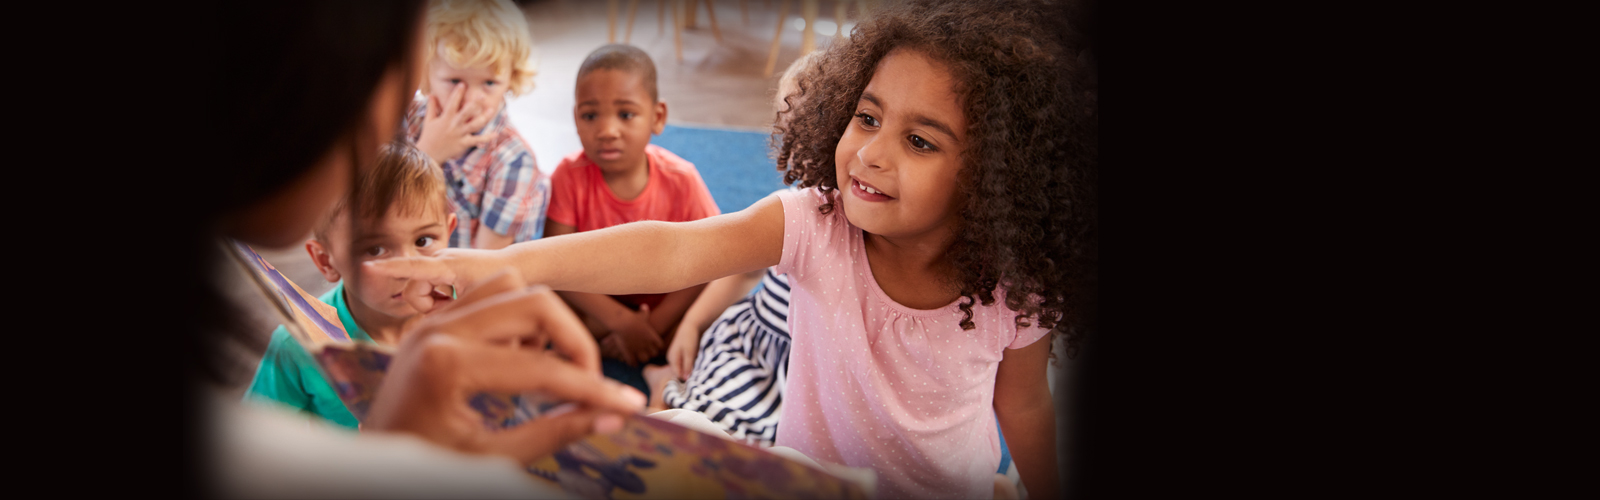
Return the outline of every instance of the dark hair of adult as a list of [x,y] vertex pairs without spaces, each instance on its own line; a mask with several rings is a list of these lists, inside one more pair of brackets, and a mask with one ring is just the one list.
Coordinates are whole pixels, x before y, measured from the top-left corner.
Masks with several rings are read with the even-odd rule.
[[[185,191],[184,209],[175,214],[176,303],[183,304],[184,315],[176,323],[185,342],[182,359],[186,378],[219,384],[231,383],[230,377],[238,371],[231,351],[240,345],[259,350],[267,336],[241,328],[241,311],[228,301],[212,275],[227,259],[217,243],[226,217],[272,196],[312,169],[335,145],[363,132],[372,98],[384,74],[396,68],[411,81],[413,53],[424,2],[375,0],[333,2],[293,0],[289,1],[223,2],[212,7],[213,19],[203,27],[211,32],[203,44],[215,66],[202,82],[208,86],[207,116],[201,125],[201,151],[190,156],[190,165],[175,165],[167,171],[174,183],[199,182],[203,188]],[[400,92],[405,99],[392,104],[402,111],[411,92]],[[364,158],[353,149],[333,152]]]

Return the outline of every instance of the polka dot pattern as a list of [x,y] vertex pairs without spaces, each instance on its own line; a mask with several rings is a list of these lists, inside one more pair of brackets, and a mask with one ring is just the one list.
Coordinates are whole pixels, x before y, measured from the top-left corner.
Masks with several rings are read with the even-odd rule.
[[825,201],[815,189],[781,192],[785,215],[785,239],[782,259],[776,271],[790,275],[792,285],[789,321],[792,343],[784,418],[778,428],[777,445],[791,447],[815,459],[874,469],[878,474],[878,498],[990,498],[1000,453],[992,405],[996,372],[1005,349],[1024,347],[1048,333],[1037,328],[1016,329],[1013,312],[1002,305],[973,307],[976,330],[961,330],[962,313],[956,303],[934,310],[913,310],[893,301],[879,287],[868,264],[861,230],[850,225],[839,208],[824,216],[816,208]]

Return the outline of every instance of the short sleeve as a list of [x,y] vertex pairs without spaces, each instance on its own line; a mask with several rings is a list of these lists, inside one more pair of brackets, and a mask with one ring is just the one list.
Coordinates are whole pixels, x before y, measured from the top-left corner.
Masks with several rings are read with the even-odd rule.
[[784,244],[779,264],[772,269],[778,274],[789,274],[792,280],[801,280],[805,274],[805,261],[808,256],[808,249],[813,246],[811,240],[820,224],[818,208],[821,204],[820,193],[814,189],[783,191],[777,194],[784,210]]
[[684,198],[692,200],[688,220],[697,220],[722,214],[703,179],[695,168],[690,163],[662,149],[666,156],[670,156],[683,163],[688,182],[685,188]]
[[1040,328],[1036,325],[1037,320],[1033,320],[1034,325],[1024,328],[1018,329],[1015,339],[1007,348],[1010,349],[1018,349],[1028,346],[1042,338],[1048,334],[1051,330]]
[[319,370],[315,361],[281,324],[275,331],[253,381],[245,396],[245,400],[271,401],[290,408],[317,416],[333,424],[350,429],[358,429],[359,422],[348,410]]
[[299,358],[293,354],[304,351],[288,332],[286,328],[280,325],[273,333],[267,350],[263,356],[255,376],[245,395],[245,400],[270,400],[298,410],[306,411],[312,407],[310,395],[305,391],[300,375]]
[[667,215],[665,220],[676,222],[683,222],[703,219],[722,214],[704,181],[692,163],[661,147],[652,144],[647,146],[645,151],[648,158],[655,163],[655,171],[670,179],[668,183],[669,191],[665,193],[676,207],[669,211],[674,215]]
[[576,227],[576,210],[578,183],[576,163],[573,156],[565,157],[556,168],[550,179],[550,192],[546,217],[548,221]]
[[720,215],[721,211],[698,172],[691,171],[693,181],[690,187],[691,192],[690,199],[695,200],[690,216],[692,221]]
[[[1001,308],[1004,313],[1004,319],[1016,328],[1016,334],[1014,340],[1006,347],[1011,350],[1026,347],[1046,336],[1052,330],[1039,327],[1037,317],[1029,319],[1030,326],[1017,328],[1015,322],[1016,312],[1008,308]],[[999,294],[1000,303],[1004,305],[1004,291]],[[1035,295],[1034,302],[1036,304],[1041,300]]]
[[500,132],[506,135],[487,159],[492,162],[487,174],[487,182],[480,203],[480,223],[496,233],[504,235],[521,236],[527,234],[524,225],[537,225],[544,214],[535,212],[546,205],[543,198],[544,193],[540,190],[542,174],[536,163],[535,157],[511,128],[507,127]]

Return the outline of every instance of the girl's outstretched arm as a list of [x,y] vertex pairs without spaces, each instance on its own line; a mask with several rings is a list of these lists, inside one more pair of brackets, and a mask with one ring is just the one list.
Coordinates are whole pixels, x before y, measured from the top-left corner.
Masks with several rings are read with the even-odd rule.
[[519,243],[499,250],[447,249],[431,257],[412,257],[377,260],[362,264],[377,277],[410,279],[403,294],[416,310],[425,312],[432,309],[431,286],[450,285],[469,291],[480,281],[508,267],[515,269],[531,283],[548,285],[551,289],[616,295],[640,293],[669,293],[730,275],[777,265],[781,259],[785,225],[783,206],[775,193],[740,211],[689,222],[676,223],[641,221],[597,230]]
[[1006,350],[997,371],[994,406],[1001,428],[1029,497],[1036,499],[1058,498],[1060,489],[1056,450],[1056,429],[1054,405],[1049,391],[1046,370],[1052,336],[1046,336],[1023,348]]

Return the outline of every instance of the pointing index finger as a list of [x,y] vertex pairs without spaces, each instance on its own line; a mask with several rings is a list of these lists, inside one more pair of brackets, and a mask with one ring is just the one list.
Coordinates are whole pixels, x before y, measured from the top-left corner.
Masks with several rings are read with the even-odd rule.
[[422,281],[434,286],[447,285],[455,285],[457,280],[454,270],[437,258],[429,257],[396,257],[382,260],[369,261],[363,264],[369,271],[381,277]]

